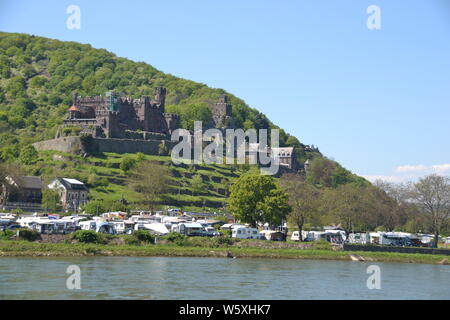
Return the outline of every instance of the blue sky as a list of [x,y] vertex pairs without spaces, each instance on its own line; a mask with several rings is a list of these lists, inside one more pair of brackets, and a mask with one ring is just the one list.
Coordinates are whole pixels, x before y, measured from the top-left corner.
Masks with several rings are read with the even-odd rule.
[[[274,122],[307,144],[315,144],[326,155],[338,161],[353,172],[373,179],[379,177],[392,181],[404,181],[429,173],[450,174],[450,0],[376,0],[240,1],[234,0],[92,1],[8,1],[0,0],[0,31],[29,33],[58,39],[90,43],[93,47],[104,48],[120,56],[148,63],[162,71],[224,89],[242,98],[251,106],[263,112]],[[81,30],[70,30],[66,28],[67,6],[74,4],[81,8]],[[381,30],[368,30],[366,8],[376,4],[381,10]]]

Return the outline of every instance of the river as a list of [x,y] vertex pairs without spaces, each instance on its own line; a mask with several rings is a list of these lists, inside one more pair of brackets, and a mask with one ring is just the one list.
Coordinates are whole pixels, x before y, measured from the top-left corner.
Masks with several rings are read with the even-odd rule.
[[[0,262],[0,299],[262,299],[450,299],[450,266],[438,265],[387,263],[366,263],[347,261],[297,260],[293,259],[246,259],[200,258],[144,257],[99,257],[47,258],[1,257]],[[81,289],[68,290],[66,283],[70,275],[65,272],[70,265],[79,266]],[[367,273],[367,268],[371,265],[379,266],[381,289],[368,289],[367,280],[371,275]]]

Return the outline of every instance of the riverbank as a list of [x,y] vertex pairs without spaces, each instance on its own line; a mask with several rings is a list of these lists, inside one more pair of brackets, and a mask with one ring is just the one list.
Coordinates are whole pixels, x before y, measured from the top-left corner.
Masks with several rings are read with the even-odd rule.
[[317,248],[312,247],[303,249],[295,248],[276,248],[272,249],[264,248],[238,247],[208,247],[180,246],[173,244],[125,245],[66,243],[44,243],[21,241],[1,240],[0,245],[0,257],[14,256],[35,257],[61,257],[84,256],[123,256],[146,257],[154,256],[187,257],[218,257],[241,258],[273,258],[302,259],[333,260],[352,260],[351,254],[361,256],[367,262],[389,262],[435,264],[439,264],[449,258],[441,255],[395,253],[389,252],[355,252]]

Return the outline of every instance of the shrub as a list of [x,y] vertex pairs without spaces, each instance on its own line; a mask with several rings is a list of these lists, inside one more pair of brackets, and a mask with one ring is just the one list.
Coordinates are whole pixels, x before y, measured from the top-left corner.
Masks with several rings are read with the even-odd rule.
[[130,245],[140,245],[140,242],[135,236],[131,235],[123,235],[122,237],[124,238],[125,244]]
[[76,230],[72,235],[72,239],[76,240],[82,243],[101,243],[102,239],[101,235],[92,230]]
[[41,237],[39,233],[37,231],[28,229],[19,229],[19,234],[18,232],[19,239],[29,241],[35,241],[41,239]]
[[234,239],[233,239],[229,237],[219,236],[221,237],[214,237],[212,241],[215,246],[230,246],[234,244]]
[[135,167],[137,160],[131,157],[124,157],[121,161],[120,166],[119,166],[121,170],[125,173],[128,173],[131,169]]
[[149,231],[145,230],[138,230],[134,232],[133,235],[139,242],[154,243],[155,241],[155,237]]
[[232,235],[232,231],[227,229],[223,230],[221,228],[220,232],[224,235],[222,236],[231,238]]
[[169,242],[174,243],[181,246],[184,244],[187,238],[187,237],[179,233],[175,232],[170,232],[170,233],[164,236],[163,239],[167,240]]
[[8,240],[12,238],[10,237],[13,237],[15,233],[14,231],[10,230],[6,230],[2,232],[0,232],[0,239],[3,240]]
[[19,208],[15,208],[17,209],[12,210],[12,213],[18,215],[22,214],[25,212],[21,209]]

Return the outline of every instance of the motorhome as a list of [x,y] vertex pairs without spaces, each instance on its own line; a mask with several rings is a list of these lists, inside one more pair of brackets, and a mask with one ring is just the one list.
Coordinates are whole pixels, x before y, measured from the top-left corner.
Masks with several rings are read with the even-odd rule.
[[203,226],[199,223],[191,222],[187,223],[182,223],[178,224],[174,230],[175,231],[187,236],[196,236],[203,235],[204,231],[204,230]]
[[418,236],[409,233],[399,232],[378,232],[374,233],[370,233],[370,243],[373,244],[383,245],[402,246],[422,246],[423,244],[421,240]]
[[340,244],[344,242],[346,238],[345,232],[341,230],[326,230],[324,231],[309,231],[304,239],[304,241],[319,241],[324,240],[329,242],[332,243]]
[[[291,236],[291,240],[296,241],[300,241],[300,232],[298,231],[293,231],[292,235]],[[302,231],[301,233],[302,237],[301,237],[304,242],[307,237],[309,232],[307,231]]]
[[259,239],[262,237],[259,232],[258,229],[249,227],[242,226],[232,227],[232,236],[233,238],[244,239]]
[[135,226],[135,222],[130,220],[123,220],[119,221],[111,221],[117,234],[131,234],[133,231]]
[[370,243],[370,237],[369,233],[350,233],[347,239],[348,243],[353,244],[366,244]]
[[29,228],[38,232],[42,234],[53,234],[57,233],[56,226],[54,222],[49,220],[41,220],[37,221],[34,221],[28,224],[28,228]]
[[94,220],[88,220],[86,221],[81,221],[80,220],[79,225],[81,229],[82,230],[96,230],[96,221]]

